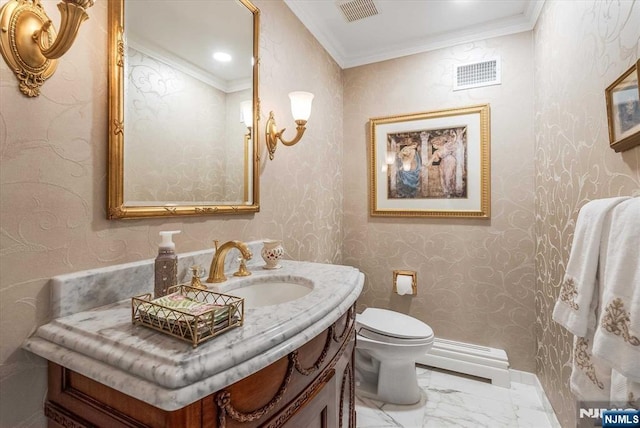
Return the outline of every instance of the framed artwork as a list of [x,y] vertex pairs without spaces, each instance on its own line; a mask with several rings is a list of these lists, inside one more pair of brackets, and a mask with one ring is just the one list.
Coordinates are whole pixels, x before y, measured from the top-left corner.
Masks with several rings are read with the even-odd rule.
[[637,62],[605,90],[610,147],[617,152],[628,150],[640,144],[640,91],[639,87],[640,67],[640,59]]
[[490,109],[488,104],[405,115],[370,118],[370,140],[371,146],[370,169],[370,215],[375,216],[435,217],[490,218]]

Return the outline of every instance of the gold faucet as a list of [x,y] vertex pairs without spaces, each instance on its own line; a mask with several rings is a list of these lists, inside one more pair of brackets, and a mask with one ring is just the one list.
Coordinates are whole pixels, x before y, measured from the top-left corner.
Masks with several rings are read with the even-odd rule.
[[226,281],[227,279],[224,273],[224,264],[227,253],[233,248],[237,248],[245,260],[248,260],[252,258],[252,254],[247,245],[241,241],[233,240],[225,243],[218,247],[218,240],[214,241],[215,245],[216,251],[213,257],[209,271],[209,275],[206,281],[208,283],[217,283]]

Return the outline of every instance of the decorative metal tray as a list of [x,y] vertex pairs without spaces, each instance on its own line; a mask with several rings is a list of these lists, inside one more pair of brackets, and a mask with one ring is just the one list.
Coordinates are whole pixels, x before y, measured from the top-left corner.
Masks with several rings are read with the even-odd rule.
[[170,287],[166,296],[152,300],[152,294],[148,293],[140,296],[132,297],[132,323],[146,326],[192,343],[194,348],[204,341],[223,333],[234,327],[241,326],[244,320],[244,299],[232,296],[192,287],[186,284]]

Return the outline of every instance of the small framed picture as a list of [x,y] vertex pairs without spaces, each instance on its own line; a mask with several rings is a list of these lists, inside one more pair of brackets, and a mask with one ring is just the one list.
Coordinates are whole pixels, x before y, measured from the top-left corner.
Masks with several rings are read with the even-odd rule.
[[610,146],[617,152],[628,150],[640,144],[640,91],[639,86],[640,60],[629,69],[605,90]]

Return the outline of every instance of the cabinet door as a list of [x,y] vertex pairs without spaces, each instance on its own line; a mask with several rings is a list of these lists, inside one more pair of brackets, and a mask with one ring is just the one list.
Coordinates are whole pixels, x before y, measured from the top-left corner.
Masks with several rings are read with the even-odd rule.
[[287,428],[335,428],[338,419],[337,406],[335,394],[337,382],[333,372],[331,377],[325,385],[321,388],[317,394],[309,399],[309,401],[287,420],[283,426]]
[[339,399],[338,398],[339,414],[339,428],[356,428],[355,407],[355,396],[353,372],[353,368],[352,361],[350,361],[344,368],[340,387],[337,392]]

